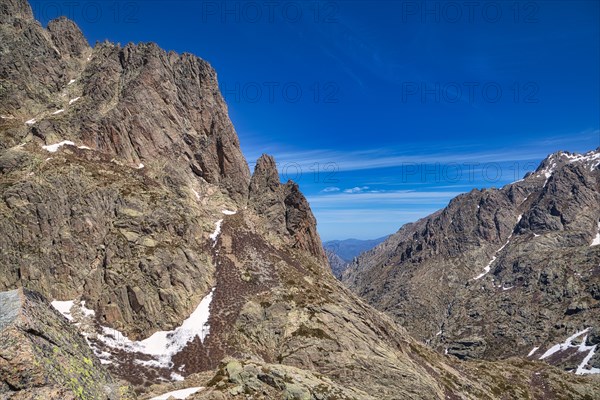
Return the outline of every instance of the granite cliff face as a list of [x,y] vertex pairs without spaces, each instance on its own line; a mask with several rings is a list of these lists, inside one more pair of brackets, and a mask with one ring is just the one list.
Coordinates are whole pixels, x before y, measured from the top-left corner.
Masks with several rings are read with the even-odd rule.
[[[196,386],[190,398],[217,399],[246,398],[339,399],[425,399],[458,398],[462,399],[542,398],[547,389],[561,394],[555,398],[587,398],[600,391],[600,384],[588,378],[573,376],[539,363],[517,360],[501,363],[458,363],[421,345],[385,315],[362,302],[330,274],[309,204],[293,182],[280,183],[274,159],[262,156],[251,178],[211,67],[195,56],[164,52],[153,44],[119,46],[105,42],[90,48],[74,23],[63,18],[52,22],[46,30],[35,21],[25,0],[0,0],[1,91],[0,126],[0,290],[35,290],[50,300],[63,319],[41,297],[36,307],[48,314],[68,342],[84,348],[98,385],[121,377],[133,385],[141,398]],[[31,399],[45,392],[27,392],[6,382],[1,395]],[[62,371],[53,382],[66,392],[68,373]],[[21,365],[17,373],[22,375],[30,365]],[[10,341],[2,349],[15,350]],[[91,397],[76,392],[75,398]],[[84,338],[73,333],[74,325]]]
[[[598,354],[581,364],[597,343],[600,272],[600,247],[598,243],[600,212],[600,150],[583,155],[560,152],[549,156],[536,171],[520,181],[499,189],[475,190],[452,200],[447,208],[415,223],[406,225],[383,244],[359,257],[343,277],[346,284],[373,305],[389,314],[418,338],[436,348],[462,358],[501,359],[512,356],[542,358],[570,370],[598,368]],[[592,333],[578,337],[588,346],[573,354],[573,347],[549,357],[544,351],[587,328]]]
[[8,84],[2,94],[0,147],[4,150],[0,158],[3,181],[1,213],[2,237],[1,288],[11,288],[23,283],[53,298],[83,295],[108,324],[129,324],[128,333],[135,335],[170,326],[190,311],[199,293],[208,289],[214,269],[202,247],[212,226],[203,221],[214,211],[207,206],[210,198],[224,197],[219,202],[235,205],[245,203],[250,179],[248,168],[239,148],[239,143],[218,88],[214,70],[205,62],[194,56],[168,53],[151,44],[119,46],[104,42],[91,49],[75,24],[64,18],[52,21],[46,31],[34,20],[26,1],[3,2],[1,41],[3,50],[1,79]]

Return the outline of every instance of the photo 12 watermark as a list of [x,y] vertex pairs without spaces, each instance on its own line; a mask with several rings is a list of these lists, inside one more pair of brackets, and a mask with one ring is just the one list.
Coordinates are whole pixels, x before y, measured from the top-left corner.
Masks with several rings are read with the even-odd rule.
[[419,23],[423,24],[432,23],[440,24],[464,23],[470,24],[485,23],[494,24],[504,22],[533,24],[539,22],[540,8],[540,3],[528,1],[450,1],[441,0],[437,1],[401,1],[400,22],[405,23]]
[[320,82],[313,82],[309,84],[291,81],[280,82],[274,81],[266,81],[260,82],[257,81],[253,82],[221,82],[219,86],[222,94],[228,103],[265,103],[270,104],[281,103],[291,103],[310,102],[320,104],[333,104],[340,102],[340,87],[337,83],[332,81]]
[[504,102],[535,104],[540,102],[539,98],[540,86],[536,81],[519,82],[515,81],[507,84],[492,81],[479,82],[475,81],[429,82],[405,81],[401,84],[401,103],[419,103],[424,104],[447,103],[490,104]]
[[280,167],[280,176],[284,182],[290,180],[299,183],[304,179],[310,179],[312,183],[333,184],[339,183],[339,178],[338,176],[340,169],[338,164],[334,162],[327,162],[323,163],[317,162],[307,165],[303,165],[299,163],[291,162],[285,162]]
[[423,183],[440,183],[449,184],[464,183],[473,184],[479,182],[484,182],[490,184],[504,182],[508,180],[516,182],[520,180],[528,173],[534,171],[537,167],[537,163],[532,161],[528,162],[518,162],[506,163],[492,162],[482,163],[478,162],[420,163],[401,163],[400,168],[399,181],[402,183],[418,182]]

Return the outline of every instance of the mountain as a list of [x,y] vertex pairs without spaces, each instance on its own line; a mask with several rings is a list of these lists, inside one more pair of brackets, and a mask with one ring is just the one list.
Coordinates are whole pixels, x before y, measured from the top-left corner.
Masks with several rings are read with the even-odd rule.
[[323,245],[325,249],[333,251],[343,260],[347,262],[351,262],[356,257],[360,254],[371,249],[386,240],[388,236],[385,236],[380,238],[368,240],[349,239],[341,240],[335,240],[324,242]]
[[310,206],[294,182],[281,183],[273,157],[262,155],[251,176],[211,66],[196,56],[165,51],[151,43],[118,45],[106,42],[90,47],[76,25],[64,17],[53,21],[44,29],[34,18],[26,0],[0,0],[0,199],[0,301],[2,337],[0,341],[0,396],[13,399],[122,399],[137,395],[141,398],[177,393],[192,399],[446,399],[544,398],[544,392],[558,393],[560,398],[588,399],[600,392],[600,381],[563,372],[543,363],[515,359],[504,362],[462,362],[433,351],[411,337],[406,330],[347,290],[330,272]]
[[369,240],[348,239],[344,240],[336,240],[324,242],[323,245],[327,257],[332,271],[336,277],[341,278],[343,272],[355,257],[364,252],[371,249],[384,241],[387,237]]
[[580,373],[600,372],[600,353],[595,351],[599,343],[600,321],[597,314],[600,303],[600,149],[581,155],[561,151],[551,155],[522,180],[498,189],[474,190],[453,199],[446,208],[416,222],[406,225],[380,245],[357,258],[343,275],[343,282],[372,305],[390,315],[414,336],[438,350],[461,358],[498,360],[516,356],[540,359]]

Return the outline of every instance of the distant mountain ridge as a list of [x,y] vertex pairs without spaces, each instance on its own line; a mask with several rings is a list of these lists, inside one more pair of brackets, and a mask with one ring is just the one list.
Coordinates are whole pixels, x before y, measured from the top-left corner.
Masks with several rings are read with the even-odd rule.
[[344,271],[353,259],[362,253],[371,249],[384,241],[389,236],[387,236],[376,239],[366,240],[353,239],[335,240],[324,242],[323,245],[330,267],[334,275],[340,280]]
[[386,236],[375,239],[362,240],[353,238],[341,240],[335,240],[327,241],[323,243],[324,248],[332,251],[338,255],[343,260],[347,262],[352,262],[353,258],[366,251],[371,249],[386,240],[390,236],[386,234]]
[[[585,154],[558,152],[547,157],[534,172],[526,175],[524,179],[497,189],[472,190],[453,199],[446,208],[416,222],[406,225],[380,245],[356,258],[343,275],[343,282],[375,307],[386,312],[414,335],[438,350],[461,358],[496,359],[519,356],[545,360],[569,370],[585,373],[600,372],[600,352],[594,351],[600,343],[600,225],[600,148]],[[551,352],[552,345],[564,343],[561,351]]]

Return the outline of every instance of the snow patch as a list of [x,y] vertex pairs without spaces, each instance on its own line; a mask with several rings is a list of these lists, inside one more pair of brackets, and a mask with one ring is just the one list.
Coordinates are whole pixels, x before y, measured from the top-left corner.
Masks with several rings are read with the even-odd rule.
[[[474,280],[478,280],[489,273],[491,269],[491,267],[497,258],[499,254],[509,243],[513,235],[513,233],[511,233],[508,238],[504,245],[499,248],[494,254],[494,255],[487,265],[484,268],[484,272],[483,272],[474,278],[472,279]],[[523,215],[522,214],[518,216],[517,221],[517,225],[521,220]]]
[[132,341],[116,329],[102,326],[102,334],[98,334],[98,339],[109,347],[132,353],[140,353],[153,356],[154,360],[145,361],[137,360],[135,362],[141,365],[165,368],[171,368],[172,364],[171,360],[173,356],[180,352],[186,345],[197,337],[203,342],[210,333],[210,326],[208,322],[210,315],[209,310],[215,288],[213,288],[209,294],[203,298],[199,305],[194,311],[182,324],[182,325],[171,331],[160,331],[141,341]]
[[484,272],[475,277],[474,280],[478,280],[490,272],[492,264],[494,263],[497,258],[498,254],[507,246],[510,240],[511,235],[505,244],[499,249],[496,252],[492,258],[489,262],[484,268]]
[[72,99],[69,101],[69,105],[70,105],[76,102],[81,98],[79,97]]
[[64,109],[60,109],[52,113],[52,115],[56,115],[64,112]]
[[51,302],[51,305],[66,318],[70,321],[73,321],[73,318],[71,314],[71,309],[74,305],[74,301],[56,301],[56,300]]
[[145,167],[143,163],[141,163],[135,168],[139,169],[143,169]]
[[226,215],[234,215],[238,212],[236,211],[226,210],[222,210],[222,213]]
[[191,189],[195,196],[197,200],[200,200],[201,198],[200,194],[195,190],[193,188]]
[[221,232],[221,228],[223,220],[221,219],[222,220],[218,220],[215,224],[215,231],[210,235],[210,239],[213,240],[213,247],[215,247],[218,237]]
[[76,80],[75,79],[71,79],[68,83],[67,85],[69,86],[70,85],[76,82]]
[[597,345],[591,346],[585,346],[585,340],[580,347],[579,352],[582,351],[581,347],[584,347],[584,351],[590,350],[588,354],[582,361],[578,367],[575,373],[578,375],[593,374],[600,374],[600,368],[595,368],[585,369],[585,367],[594,356]]
[[183,389],[170,392],[164,394],[156,397],[151,398],[150,400],[166,400],[172,397],[176,399],[187,399],[191,395],[196,393],[205,387],[193,387],[191,388]]
[[94,317],[95,315],[95,311],[90,309],[86,308],[85,301],[81,301],[80,303],[80,307],[82,312],[84,316],[89,317]]
[[564,343],[557,344],[548,349],[539,359],[542,360],[551,356],[559,351],[563,351],[569,348],[575,347],[579,347],[572,344],[572,341],[578,337],[588,332],[590,328],[586,328],[585,330],[577,332],[571,336],[566,339]]
[[30,125],[32,125],[36,123],[37,122],[35,118],[33,119],[31,119],[25,122],[25,124]]
[[600,221],[598,224],[598,232],[596,236],[593,240],[591,244],[591,246],[595,246],[600,245]]
[[529,353],[527,356],[527,357],[531,357],[532,355],[536,353],[537,350],[539,350],[539,345],[538,347],[534,347]]
[[90,147],[86,146],[80,146],[77,148],[81,149],[86,150],[92,150]]
[[551,166],[548,168],[541,171],[539,172],[543,173],[546,179],[544,183],[543,188],[545,188],[550,178],[554,173],[557,165],[556,162],[553,162]]
[[43,149],[53,153],[58,151],[59,148],[65,145],[68,145],[75,146],[74,142],[70,141],[66,140],[68,141],[64,141],[52,145],[42,146]]
[[505,291],[509,290],[514,288],[514,286],[510,286],[508,287],[502,287],[502,290]]
[[600,165],[600,152],[596,151],[591,151],[583,155],[577,154],[572,155],[564,154],[563,155],[570,159],[569,163],[573,163],[577,162],[588,163],[590,167],[590,171],[592,171]]
[[172,372],[170,376],[172,381],[183,381],[186,379],[183,376],[174,372]]

